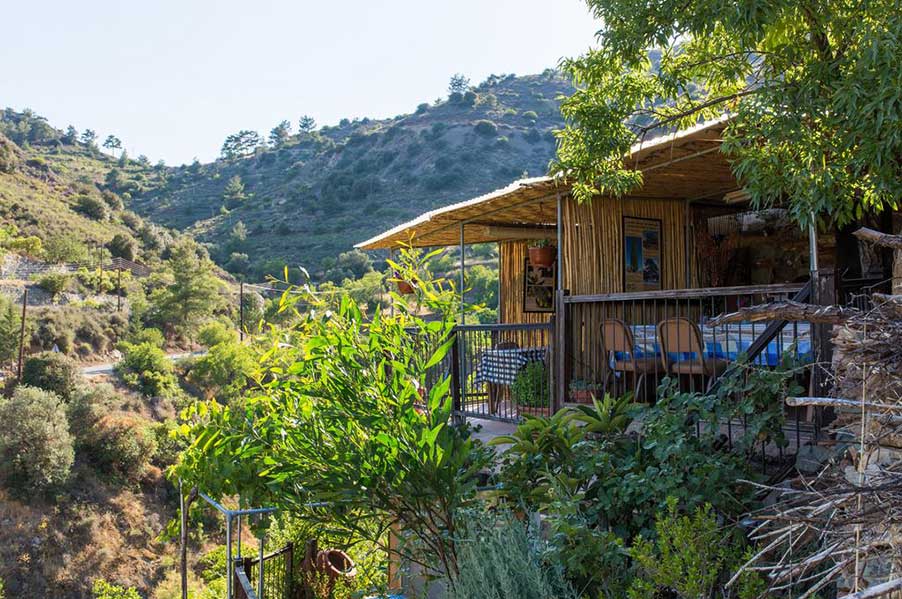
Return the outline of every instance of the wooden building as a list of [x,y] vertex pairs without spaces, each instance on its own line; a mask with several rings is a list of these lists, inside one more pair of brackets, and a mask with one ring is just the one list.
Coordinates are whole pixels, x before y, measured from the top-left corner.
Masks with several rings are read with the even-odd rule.
[[[635,343],[656,361],[654,379],[680,365],[669,364],[656,332],[662,322],[674,319],[690,320],[705,336],[702,344],[712,348],[711,364],[701,364],[703,382],[687,376],[689,384],[708,385],[719,373],[715,360],[733,360],[748,349],[773,353],[784,350],[783,329],[759,340],[768,323],[731,330],[705,329],[708,320],[732,308],[769,299],[820,295],[849,299],[855,292],[889,278],[890,260],[857,243],[848,230],[802,230],[788,219],[784,210],[753,211],[721,148],[726,118],[643,142],[634,147],[624,163],[642,173],[643,185],[623,197],[598,197],[588,203],[577,203],[565,182],[546,177],[521,180],[492,193],[426,213],[356,246],[365,250],[389,249],[407,245],[427,247],[493,242],[499,243],[499,323],[485,347],[507,344],[523,346],[523,338],[548,348],[554,405],[570,401],[579,385],[593,389],[618,379],[645,396],[635,371],[618,371],[618,359],[604,343],[602,331],[613,319],[626,324]],[[536,269],[527,257],[530,244],[545,240],[557,249],[553,268]],[[887,232],[895,232],[889,217],[866,223]],[[471,352],[477,362],[485,356],[484,347]],[[620,364],[620,368],[638,368],[638,364]],[[805,287],[814,276],[820,283]],[[535,330],[545,331],[537,342]],[[816,341],[803,331],[812,347]]]

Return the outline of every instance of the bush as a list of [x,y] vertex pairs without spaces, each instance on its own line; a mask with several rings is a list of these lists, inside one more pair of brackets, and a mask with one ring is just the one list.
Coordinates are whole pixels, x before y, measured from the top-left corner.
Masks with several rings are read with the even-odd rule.
[[5,295],[0,295],[0,368],[17,356],[19,346],[20,320],[19,312],[10,300]]
[[531,110],[529,110],[522,113],[522,116],[525,118],[533,121],[538,119],[538,116],[536,112]]
[[427,112],[430,106],[428,103],[422,103],[417,106],[416,110],[416,114],[423,114]]
[[471,523],[464,532],[459,551],[458,564],[459,574],[449,586],[448,599],[482,599],[487,596],[486,589],[492,589],[491,598],[500,599],[577,599],[578,595],[564,579],[561,571],[545,563],[542,554],[542,541],[523,524],[510,517],[501,516],[497,521],[488,517],[483,522]]
[[27,359],[24,364],[22,375],[23,384],[52,392],[64,401],[68,402],[75,391],[76,385],[80,377],[77,367],[71,359],[59,352],[42,352]]
[[476,133],[482,136],[489,137],[494,137],[497,133],[497,126],[492,121],[483,119],[476,122],[474,126],[474,129]]
[[137,344],[124,344],[124,356],[122,361],[117,365],[117,369],[127,385],[138,390],[146,396],[171,396],[178,393],[178,386],[171,360],[167,357],[161,348],[150,343],[146,342]]
[[67,481],[74,458],[74,452],[63,403],[57,395],[48,391],[22,385],[17,387],[11,398],[0,397],[0,475],[8,485],[21,491],[46,490]]
[[199,358],[190,372],[189,379],[192,383],[202,388],[209,397],[214,397],[222,403],[226,403],[240,395],[247,385],[250,376],[256,367],[256,363],[251,352],[246,346],[236,342],[226,342],[213,345],[207,354]]
[[121,476],[131,479],[139,478],[149,463],[157,448],[155,436],[147,420],[132,414],[114,413],[100,416],[85,435],[84,444],[92,460],[101,467]]
[[238,341],[239,337],[238,333],[232,324],[217,320],[218,321],[211,321],[202,326],[198,334],[198,342],[202,345],[208,347],[212,347],[221,343],[233,343]]
[[30,335],[30,345],[40,350],[52,350],[55,344],[62,353],[71,354],[75,348],[75,339],[89,344],[93,353],[108,351],[116,341],[126,333],[128,323],[123,314],[69,305],[65,306],[38,308],[32,311],[32,316],[29,320],[35,324]]
[[92,589],[93,599],[142,599],[134,588],[127,588],[111,584],[102,579],[98,579],[94,581]]
[[135,259],[137,247],[135,240],[130,236],[118,232],[106,246],[112,256],[122,258],[131,261]]
[[548,407],[550,403],[550,393],[546,371],[544,363],[540,361],[534,361],[526,365],[517,375],[511,387],[511,394],[515,403],[520,406],[529,407]]
[[69,235],[55,235],[48,238],[44,243],[43,250],[45,260],[52,263],[73,262],[81,262],[88,258],[88,249],[84,244],[73,236]]
[[36,282],[37,286],[50,294],[52,299],[55,300],[57,296],[68,288],[71,281],[70,275],[63,273],[46,273],[38,277]]
[[107,205],[103,200],[91,195],[81,195],[76,198],[75,210],[83,214],[88,217],[98,221],[104,221],[108,219],[109,215],[109,209]]
[[137,344],[148,343],[156,347],[163,348],[165,345],[165,338],[163,334],[159,329],[151,327],[143,328],[130,336],[130,343]]
[[117,408],[121,398],[115,389],[110,384],[99,384],[101,385],[79,387],[74,394],[68,405],[68,417],[71,430],[78,445],[84,446],[85,437],[99,419],[106,414]]

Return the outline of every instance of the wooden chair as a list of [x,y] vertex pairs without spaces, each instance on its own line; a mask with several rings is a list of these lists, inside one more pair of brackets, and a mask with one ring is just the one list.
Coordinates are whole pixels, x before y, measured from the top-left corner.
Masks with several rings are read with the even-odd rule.
[[[496,415],[497,413],[498,406],[504,392],[503,386],[492,383],[488,383],[488,396],[490,415]],[[493,346],[492,350],[515,350],[520,348],[519,344],[514,341],[503,341]]]
[[[730,363],[726,360],[706,356],[705,347],[701,331],[698,325],[689,319],[680,317],[664,320],[657,325],[657,336],[661,349],[661,355],[664,371],[669,374],[692,376],[701,376],[703,380],[707,379],[706,390],[710,388],[717,376],[724,372]],[[682,354],[693,354],[692,358],[684,358]],[[675,353],[677,357],[671,357]]]
[[611,318],[604,320],[601,326],[601,349],[605,362],[605,373],[602,392],[607,393],[608,380],[612,378],[615,373],[622,373],[625,381],[627,376],[632,375],[633,380],[634,400],[640,401],[640,392],[649,375],[654,373],[656,365],[655,357],[636,357],[636,346],[632,330],[622,320]]

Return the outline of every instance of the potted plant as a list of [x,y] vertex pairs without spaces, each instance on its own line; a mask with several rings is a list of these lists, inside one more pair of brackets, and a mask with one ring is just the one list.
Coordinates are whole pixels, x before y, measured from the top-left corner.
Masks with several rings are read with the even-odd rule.
[[519,414],[546,415],[550,414],[550,392],[544,363],[540,361],[535,361],[524,366],[517,375],[511,387],[512,400],[517,404]]
[[531,242],[528,248],[528,255],[530,264],[534,266],[545,267],[549,267],[554,264],[556,257],[556,247],[547,239]]
[[410,295],[414,293],[414,287],[412,283],[406,280],[400,278],[399,273],[395,272],[394,274],[397,287],[400,294],[405,295]]
[[568,398],[570,402],[582,404],[592,404],[595,398],[600,397],[602,389],[602,385],[596,383],[592,383],[581,379],[572,380],[569,386],[569,394]]

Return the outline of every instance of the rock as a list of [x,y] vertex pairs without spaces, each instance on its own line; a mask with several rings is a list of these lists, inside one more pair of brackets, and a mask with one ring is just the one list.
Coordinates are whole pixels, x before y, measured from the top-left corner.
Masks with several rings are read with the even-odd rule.
[[796,467],[799,472],[806,474],[816,474],[822,470],[824,466],[834,459],[839,454],[833,449],[828,447],[817,445],[800,447],[796,457]]

